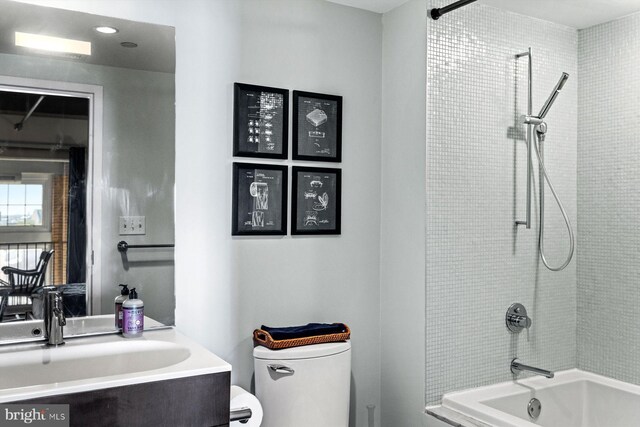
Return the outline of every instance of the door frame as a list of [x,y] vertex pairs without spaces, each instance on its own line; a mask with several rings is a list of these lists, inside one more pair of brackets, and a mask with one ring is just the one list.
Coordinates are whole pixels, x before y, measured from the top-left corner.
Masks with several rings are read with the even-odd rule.
[[69,82],[44,80],[0,75],[0,89],[4,90],[21,92],[85,98],[89,100],[88,155],[87,188],[87,237],[86,263],[87,269],[86,290],[87,315],[91,315],[101,307],[101,248],[103,173],[102,145],[103,141],[103,86]]

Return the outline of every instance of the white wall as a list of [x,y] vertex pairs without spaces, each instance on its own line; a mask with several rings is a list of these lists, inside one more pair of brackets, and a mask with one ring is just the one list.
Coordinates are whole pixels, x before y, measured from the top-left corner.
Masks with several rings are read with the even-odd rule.
[[[367,404],[379,406],[380,395],[379,278],[380,225],[381,15],[317,0],[165,1],[144,2],[129,0],[70,0],[32,2],[122,18],[175,26],[177,47],[176,98],[176,325],[181,330],[233,364],[233,382],[249,388],[252,369],[252,330],[261,324],[282,325],[319,321],[343,321],[353,330],[352,425],[368,425]],[[344,96],[343,155],[342,237],[231,238],[232,86],[236,81],[335,94]]]
[[425,190],[426,44],[426,1],[413,0],[383,15],[383,78],[382,209],[380,266],[381,272],[381,413],[383,426],[419,426],[424,417],[425,397],[425,310]]

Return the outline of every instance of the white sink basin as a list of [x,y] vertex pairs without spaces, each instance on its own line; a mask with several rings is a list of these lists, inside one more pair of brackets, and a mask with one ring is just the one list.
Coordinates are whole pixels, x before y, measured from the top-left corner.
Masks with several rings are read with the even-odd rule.
[[176,364],[188,358],[190,353],[188,348],[169,342],[151,340],[127,342],[107,342],[75,345],[80,342],[76,340],[59,347],[49,347],[44,344],[26,351],[15,351],[5,354],[1,353],[0,362],[0,389],[6,389],[51,383],[58,383],[94,377],[97,373],[102,377],[140,372],[162,368]]
[[26,343],[0,346],[0,403],[52,395],[71,393],[148,382],[229,371],[231,366],[201,346],[172,329],[145,331],[141,338],[129,339],[117,334],[68,339],[63,346],[49,347],[42,343]]

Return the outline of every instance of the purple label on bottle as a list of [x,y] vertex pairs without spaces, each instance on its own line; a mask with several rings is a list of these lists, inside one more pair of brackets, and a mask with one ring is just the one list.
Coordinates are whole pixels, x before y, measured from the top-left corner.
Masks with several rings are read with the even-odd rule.
[[133,308],[123,307],[122,311],[123,315],[122,328],[123,326],[123,334],[127,334],[132,335],[141,334],[144,329],[144,311],[143,307]]
[[116,303],[115,306],[116,311],[115,316],[115,325],[118,330],[121,330],[122,328],[123,315],[122,308],[122,303]]

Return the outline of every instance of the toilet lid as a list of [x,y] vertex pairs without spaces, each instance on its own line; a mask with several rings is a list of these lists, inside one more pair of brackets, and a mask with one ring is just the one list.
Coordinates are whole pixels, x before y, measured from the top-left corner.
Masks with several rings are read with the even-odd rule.
[[256,346],[253,352],[254,358],[258,359],[275,360],[282,360],[305,359],[320,357],[324,357],[341,353],[350,350],[351,347],[350,340],[339,342],[316,344],[277,350],[272,350],[262,346]]

